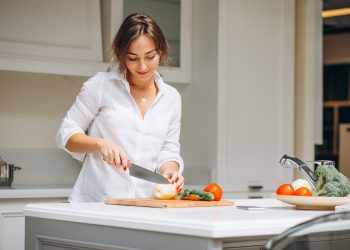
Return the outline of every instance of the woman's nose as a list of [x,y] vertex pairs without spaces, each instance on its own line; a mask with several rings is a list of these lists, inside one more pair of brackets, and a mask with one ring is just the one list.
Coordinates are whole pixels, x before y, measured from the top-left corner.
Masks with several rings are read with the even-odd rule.
[[140,60],[139,62],[138,69],[139,71],[143,71],[143,70],[147,69],[147,66],[144,60]]

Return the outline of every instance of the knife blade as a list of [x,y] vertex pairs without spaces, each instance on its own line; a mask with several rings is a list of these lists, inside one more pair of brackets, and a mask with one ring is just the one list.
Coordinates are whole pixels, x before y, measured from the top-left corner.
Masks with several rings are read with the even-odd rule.
[[164,177],[154,172],[137,165],[132,163],[128,163],[129,173],[131,176],[147,181],[159,184],[169,184],[170,182]]

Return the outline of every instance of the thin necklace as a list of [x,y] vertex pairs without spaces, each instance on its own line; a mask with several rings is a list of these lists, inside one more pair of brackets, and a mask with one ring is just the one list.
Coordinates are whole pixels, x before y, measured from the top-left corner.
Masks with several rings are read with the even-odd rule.
[[[136,86],[131,80],[130,76],[128,75],[127,74],[127,79],[130,85],[130,86],[134,86],[132,85]],[[141,101],[142,103],[146,103],[147,102],[147,98],[143,96],[142,98],[141,96]],[[153,84],[155,85],[153,85],[155,88],[157,93],[157,86],[154,78],[153,80]]]

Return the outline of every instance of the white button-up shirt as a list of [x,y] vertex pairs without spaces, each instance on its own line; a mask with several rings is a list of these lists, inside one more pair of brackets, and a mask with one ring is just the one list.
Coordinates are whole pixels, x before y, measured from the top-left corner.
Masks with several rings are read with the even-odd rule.
[[179,140],[181,120],[181,97],[177,90],[163,82],[160,76],[156,73],[156,82],[158,86],[157,96],[143,118],[139,109],[130,93],[130,87],[128,82],[123,76],[116,72],[109,73],[99,73],[85,82],[74,103],[65,116],[59,128],[56,138],[57,145],[68,152],[75,158],[83,162],[83,166],[68,200],[75,202],[85,202],[102,201],[108,198],[152,197],[155,184],[131,176],[121,168],[112,167],[104,162],[100,153],[76,153],[68,151],[65,147],[68,140],[73,134],[87,132],[90,136],[104,138],[122,147],[125,151],[130,161],[152,171],[158,172],[161,165],[167,161],[175,161],[180,165],[179,173],[183,172],[183,162],[180,156],[180,147]]

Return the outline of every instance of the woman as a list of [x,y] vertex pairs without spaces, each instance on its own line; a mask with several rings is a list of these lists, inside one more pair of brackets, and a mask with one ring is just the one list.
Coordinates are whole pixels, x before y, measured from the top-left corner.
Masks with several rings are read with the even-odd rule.
[[168,54],[168,47],[163,33],[153,19],[147,15],[134,13],[125,19],[116,35],[112,45],[114,62],[117,70],[109,73],[99,73],[85,82],[73,105],[64,118],[56,136],[56,144],[65,150],[75,158],[83,161],[83,166],[69,199],[72,202],[87,202],[102,201],[108,198],[118,198],[151,197],[156,184],[132,177],[128,173],[127,165],[129,161],[160,174],[169,179],[170,183],[174,184],[180,193],[184,185],[184,179],[181,174],[183,170],[183,161],[179,154],[180,150],[179,140],[181,117],[181,98],[176,89],[164,83],[161,77],[156,71],[160,63],[166,62]]

